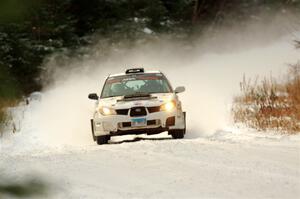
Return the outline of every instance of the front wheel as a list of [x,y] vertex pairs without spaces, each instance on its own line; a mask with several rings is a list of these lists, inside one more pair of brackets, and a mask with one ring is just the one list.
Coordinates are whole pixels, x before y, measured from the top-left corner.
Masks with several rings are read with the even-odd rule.
[[170,130],[169,133],[170,134],[171,134],[174,139],[180,139],[184,138],[185,133],[185,129],[178,129],[174,130]]
[[110,136],[109,135],[106,135],[102,136],[97,136],[96,139],[98,145],[107,144],[110,139]]

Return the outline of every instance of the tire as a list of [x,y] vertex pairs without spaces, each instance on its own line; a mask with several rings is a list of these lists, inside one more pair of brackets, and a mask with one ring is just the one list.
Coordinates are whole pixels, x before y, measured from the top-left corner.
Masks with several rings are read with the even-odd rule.
[[93,140],[96,141],[96,137],[94,133],[94,124],[93,119],[90,120],[91,124],[91,128]]
[[106,135],[102,136],[97,136],[96,139],[98,145],[107,144],[110,139],[110,136],[109,135]]
[[185,129],[179,129],[175,130],[171,130],[170,129],[169,134],[171,134],[174,139],[180,139],[184,138],[185,133]]

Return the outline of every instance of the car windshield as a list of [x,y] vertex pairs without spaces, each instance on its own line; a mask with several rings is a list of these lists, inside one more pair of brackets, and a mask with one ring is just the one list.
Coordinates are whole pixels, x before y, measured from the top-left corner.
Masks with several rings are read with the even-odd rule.
[[106,81],[102,93],[101,98],[113,97],[118,96],[139,96],[148,95],[152,93],[169,93],[173,91],[168,81],[163,74],[159,73],[150,73],[148,74],[136,74],[119,76],[113,77],[109,77]]

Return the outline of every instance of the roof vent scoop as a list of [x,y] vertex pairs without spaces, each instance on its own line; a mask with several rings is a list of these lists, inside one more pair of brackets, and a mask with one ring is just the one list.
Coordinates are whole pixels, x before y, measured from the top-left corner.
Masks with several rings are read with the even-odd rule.
[[127,69],[125,73],[127,74],[136,73],[144,73],[144,68],[130,68],[132,69]]

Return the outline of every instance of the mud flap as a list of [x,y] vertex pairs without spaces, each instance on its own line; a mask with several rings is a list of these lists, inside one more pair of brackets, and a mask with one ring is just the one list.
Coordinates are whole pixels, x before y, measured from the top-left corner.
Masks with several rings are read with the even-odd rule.
[[94,133],[94,124],[93,119],[89,120],[91,121],[91,128],[92,132],[93,140],[96,141],[96,137]]
[[184,116],[184,135],[186,132],[186,112],[183,112]]

